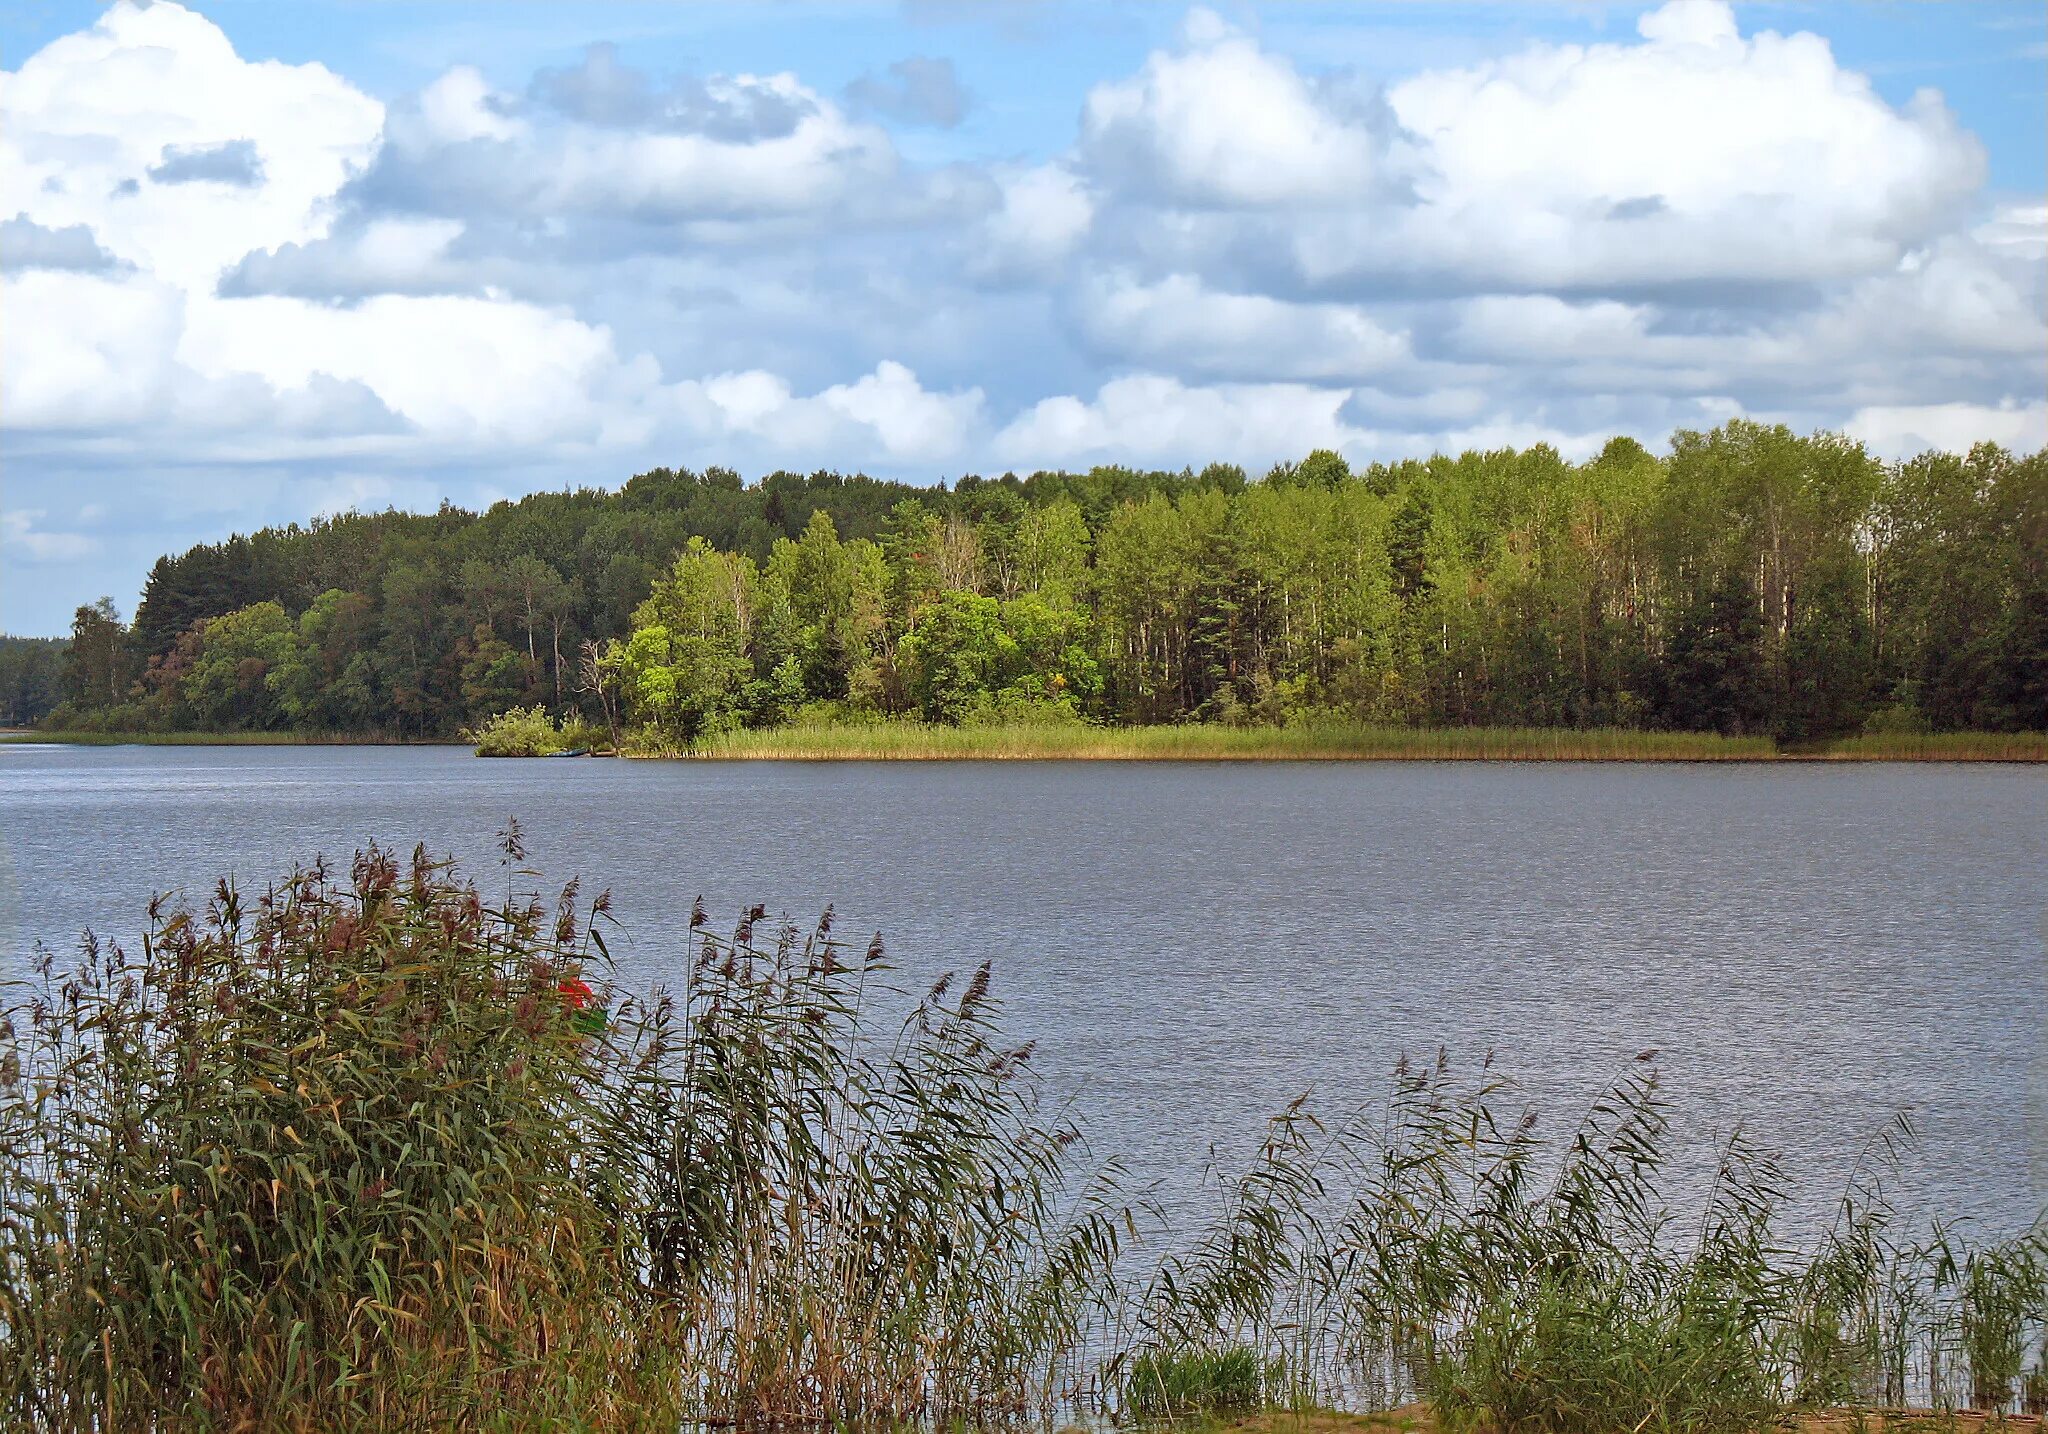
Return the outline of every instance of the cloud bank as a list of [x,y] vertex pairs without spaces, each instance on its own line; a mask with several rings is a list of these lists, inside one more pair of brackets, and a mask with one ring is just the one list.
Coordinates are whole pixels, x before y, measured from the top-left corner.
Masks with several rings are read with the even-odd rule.
[[1487,60],[1376,81],[1346,69],[1314,70],[1204,9],[1128,73],[1103,77],[1041,153],[942,163],[916,159],[916,134],[959,129],[980,103],[949,59],[913,54],[827,94],[795,73],[650,75],[609,44],[506,90],[464,65],[387,102],[321,65],[244,58],[211,20],[177,5],[120,3],[0,76],[0,361],[12,504],[0,535],[9,567],[78,570],[161,538],[165,514],[203,488],[231,523],[300,515],[341,495],[477,494],[620,477],[653,463],[855,468],[917,478],[1098,462],[1262,464],[1327,445],[1360,460],[1447,447],[1545,441],[1580,455],[1618,431],[1648,439],[1738,413],[1846,429],[1885,453],[1991,438],[2025,448],[2048,442],[2048,205],[1986,190],[1984,148],[1932,90],[1892,104],[1814,33],[1745,32],[1724,0],[1676,0],[1641,15],[1633,35],[1592,44],[1531,43]]

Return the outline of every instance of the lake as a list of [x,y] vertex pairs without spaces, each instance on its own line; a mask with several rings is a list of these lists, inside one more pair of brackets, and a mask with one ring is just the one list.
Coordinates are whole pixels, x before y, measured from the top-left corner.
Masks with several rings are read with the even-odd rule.
[[1306,1089],[1330,1113],[1382,1095],[1399,1055],[1431,1056],[1441,1043],[1468,1070],[1493,1050],[1556,1134],[1638,1050],[1660,1051],[1677,1127],[1697,1153],[1745,1118],[1813,1192],[1804,1214],[1824,1216],[1864,1141],[1904,1107],[1922,1131],[1908,1184],[1928,1204],[2009,1233],[2048,1205],[2048,769],[1959,765],[1209,764],[843,764],[482,761],[457,748],[90,748],[0,746],[0,971],[20,976],[36,939],[67,949],[82,928],[133,941],[152,891],[182,887],[202,898],[223,872],[255,887],[299,857],[346,856],[370,838],[457,855],[491,892],[505,887],[494,835],[516,814],[537,867],[616,892],[618,980],[637,990],[676,975],[690,901],[702,894],[721,927],[756,900],[807,925],[828,901],[853,942],[880,927],[907,981],[993,957],[1010,1030],[1039,1040],[1038,1066],[1055,1093],[1076,1103],[1097,1154],[1120,1154],[1176,1208],[1188,1205],[1211,1143],[1232,1163],[1253,1149],[1260,1119]]

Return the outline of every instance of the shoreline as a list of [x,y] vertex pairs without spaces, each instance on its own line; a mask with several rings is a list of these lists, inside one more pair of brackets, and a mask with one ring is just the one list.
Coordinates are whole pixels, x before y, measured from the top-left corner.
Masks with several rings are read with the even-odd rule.
[[0,745],[151,746],[469,746],[459,738],[404,738],[354,734],[263,732],[50,732],[19,728],[0,730]]
[[[1444,761],[1630,763],[1981,763],[2030,766],[2048,763],[2048,733],[1972,733],[1867,735],[1783,748],[1769,738],[1617,729],[1510,728],[1392,728],[1332,725],[1271,728],[1196,726],[1103,727],[1042,725],[961,728],[899,722],[767,728],[720,734],[687,747],[592,753],[631,760],[836,762],[845,761],[1355,762]],[[0,729],[0,745],[165,746],[470,746],[459,738],[403,738],[356,734],[265,732],[99,733]]]
[[1763,763],[1988,762],[2020,765],[2048,763],[2048,733],[1971,733],[1849,738],[1810,747],[1781,748],[1768,737],[1733,738],[1711,733],[1645,732],[1625,729],[1296,727],[1292,728],[1156,727],[1114,728],[1031,726],[960,729],[906,723],[775,728],[718,735],[687,748],[624,754],[635,758],[707,761],[1431,761]]

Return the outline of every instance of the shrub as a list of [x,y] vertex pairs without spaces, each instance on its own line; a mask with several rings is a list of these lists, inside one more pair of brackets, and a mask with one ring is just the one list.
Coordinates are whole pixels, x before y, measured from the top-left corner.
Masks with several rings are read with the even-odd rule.
[[479,727],[463,735],[476,746],[476,755],[484,757],[539,757],[573,749],[571,740],[543,707],[536,706],[529,708],[512,708],[489,719]]

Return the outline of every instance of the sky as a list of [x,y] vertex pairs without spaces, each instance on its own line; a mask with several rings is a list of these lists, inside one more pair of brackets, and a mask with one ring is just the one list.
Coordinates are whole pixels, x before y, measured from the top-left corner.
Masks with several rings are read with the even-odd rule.
[[1848,432],[1887,457],[1990,440],[2031,451],[2048,439],[2048,11],[2025,3],[1383,3],[1189,6],[1045,0],[905,0],[901,3],[70,3],[16,0],[0,11],[0,632],[59,634],[77,605],[110,594],[126,614],[159,553],[346,508],[476,506],[542,489],[617,484],[651,466],[860,470],[920,482],[1048,467],[1266,465],[1328,446],[1357,461],[1545,442],[1578,459],[1621,432],[1651,444],[1737,416]]

